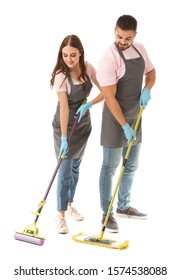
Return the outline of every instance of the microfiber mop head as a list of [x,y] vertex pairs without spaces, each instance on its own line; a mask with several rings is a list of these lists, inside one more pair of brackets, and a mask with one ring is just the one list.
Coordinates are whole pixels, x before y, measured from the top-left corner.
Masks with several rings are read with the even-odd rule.
[[107,239],[101,239],[97,236],[89,236],[83,233],[79,233],[76,235],[72,236],[72,239],[75,241],[87,244],[92,245],[100,246],[113,249],[118,249],[120,250],[128,248],[129,242],[127,240],[123,242]]

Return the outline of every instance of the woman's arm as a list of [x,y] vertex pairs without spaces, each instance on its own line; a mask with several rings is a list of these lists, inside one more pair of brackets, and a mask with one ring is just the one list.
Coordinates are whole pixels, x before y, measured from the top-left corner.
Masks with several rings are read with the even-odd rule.
[[69,116],[69,110],[67,94],[66,92],[57,92],[58,98],[60,105],[60,120],[61,134],[63,135],[67,135],[68,122]]
[[[90,63],[86,62],[86,65],[87,73],[89,76],[89,77],[94,85],[96,85],[96,86],[101,92],[101,88],[96,77],[96,71],[94,67]],[[102,101],[103,101],[104,98],[102,93],[100,92],[94,99],[90,101],[92,105],[94,105]]]
[[[101,92],[96,96],[97,97],[92,100],[91,101],[92,105],[94,105],[104,100],[104,96],[103,96],[102,92]],[[92,78],[92,82],[97,86],[100,91],[101,91],[101,89],[101,88],[95,76],[93,80]]]

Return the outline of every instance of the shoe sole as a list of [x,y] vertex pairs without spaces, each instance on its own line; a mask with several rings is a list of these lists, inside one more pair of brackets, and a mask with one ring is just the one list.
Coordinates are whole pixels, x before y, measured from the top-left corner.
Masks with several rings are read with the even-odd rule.
[[106,232],[107,231],[111,233],[118,233],[119,232],[118,228],[117,230],[113,230],[108,228],[106,228]]
[[70,232],[68,231],[61,231],[63,232],[59,231],[57,232],[60,234],[68,234]]
[[[111,229],[106,227],[105,230],[111,233],[118,233],[119,231],[119,229]],[[103,225],[102,226],[103,228]]]
[[116,213],[115,216],[119,218],[119,217],[123,218],[136,219],[145,220],[149,218],[146,216],[136,216],[124,214]]

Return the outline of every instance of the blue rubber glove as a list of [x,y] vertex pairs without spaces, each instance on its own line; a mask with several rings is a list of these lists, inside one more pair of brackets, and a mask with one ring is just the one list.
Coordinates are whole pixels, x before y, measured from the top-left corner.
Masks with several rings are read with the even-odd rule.
[[122,126],[122,127],[124,131],[125,137],[126,137],[128,141],[126,142],[129,144],[133,137],[134,140],[136,140],[136,135],[134,131],[127,122],[126,125]]
[[144,110],[150,100],[151,99],[150,90],[147,88],[143,88],[141,93],[140,100],[140,105],[144,107],[143,108]]
[[59,154],[58,159],[59,160],[62,156],[64,158],[68,151],[68,145],[67,136],[66,135],[62,135],[61,138],[61,145]]
[[78,122],[79,123],[81,119],[86,112],[86,111],[92,107],[92,102],[88,102],[88,103],[81,105],[76,112],[76,116],[79,112],[80,113],[79,117]]

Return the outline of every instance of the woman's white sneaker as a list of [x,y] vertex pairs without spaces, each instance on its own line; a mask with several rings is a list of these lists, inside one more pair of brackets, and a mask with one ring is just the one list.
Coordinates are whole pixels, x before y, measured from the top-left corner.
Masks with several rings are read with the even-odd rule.
[[58,233],[63,234],[67,234],[69,231],[69,229],[67,225],[66,220],[65,218],[60,218],[58,217],[57,225],[57,229]]
[[79,221],[85,220],[84,219],[84,217],[78,212],[76,208],[70,205],[68,205],[68,210],[67,208],[66,215],[67,215],[73,219]]

